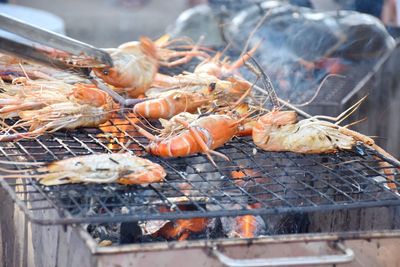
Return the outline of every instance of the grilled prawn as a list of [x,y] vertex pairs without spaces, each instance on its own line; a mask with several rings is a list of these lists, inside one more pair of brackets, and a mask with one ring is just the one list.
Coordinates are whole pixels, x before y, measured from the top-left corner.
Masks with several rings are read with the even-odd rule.
[[32,80],[21,77],[13,80],[12,84],[2,84],[2,93],[0,93],[0,118],[8,118],[17,117],[19,113],[24,110],[37,110],[52,104],[68,101],[68,95],[70,95],[73,90],[74,86],[60,81],[36,80]]
[[[216,165],[211,156],[213,154],[229,160],[225,155],[213,150],[222,146],[233,138],[240,131],[241,119],[237,119],[229,115],[210,115],[202,117],[193,118],[189,115],[186,119],[178,114],[178,115],[172,118],[175,131],[172,133],[164,133],[159,136],[154,136],[140,127],[135,125],[139,132],[151,141],[145,149],[151,154],[163,157],[179,157],[192,155],[198,153],[205,153],[212,163]],[[184,127],[180,130],[176,130],[179,124]]]
[[[120,93],[125,93],[130,97],[137,97],[144,94],[151,86],[158,71],[159,66],[173,66],[184,63],[194,56],[209,56],[205,53],[197,50],[183,51],[180,52],[168,49],[168,45],[173,41],[169,42],[164,38],[160,38],[157,42],[152,42],[149,38],[142,37],[139,42],[130,42],[122,44],[116,49],[106,49],[110,54],[115,65],[111,68],[103,68],[93,69],[95,74],[109,84],[115,87],[115,90]],[[174,58],[180,58],[176,60],[169,61]]]
[[[9,141],[24,138],[30,138],[38,136],[48,132],[53,132],[62,129],[74,129],[80,127],[94,127],[105,122],[109,119],[114,108],[114,103],[111,97],[106,93],[90,85],[80,84],[75,86],[67,101],[49,105],[39,110],[30,110],[18,112],[18,116],[22,119],[14,125],[7,127],[2,127],[3,134],[0,137],[0,141]],[[11,133],[18,127],[26,127],[30,127],[28,132],[24,133]]]
[[[48,186],[75,183],[107,183],[116,182],[127,185],[138,184],[146,184],[150,183],[161,182],[166,175],[163,167],[146,159],[126,153],[122,154],[98,154],[76,157],[63,160],[57,161],[44,165],[44,163],[39,163],[37,168],[26,170],[10,170],[0,169],[11,174],[1,176],[4,178],[38,178],[40,183]],[[12,164],[12,162],[0,162],[4,164]]]
[[[260,117],[253,127],[252,136],[254,144],[266,151],[286,151],[309,154],[316,153],[331,153],[340,150],[350,150],[359,141],[367,145],[377,147],[372,139],[359,133],[338,125],[342,121],[352,114],[361,104],[365,99],[365,97],[360,100],[337,117],[335,118],[327,116],[316,116],[299,121],[295,111],[279,111],[279,102],[270,79],[264,72],[257,62],[253,60],[259,72],[265,87],[273,106],[272,111]],[[336,121],[335,124],[326,120]]]
[[206,88],[209,93],[213,93],[217,92],[222,94],[223,92],[225,97],[233,97],[242,96],[245,92],[251,88],[251,83],[244,80],[233,77],[230,77],[224,80],[219,79],[212,75],[205,73],[191,73],[185,72],[187,73],[176,75],[177,76],[158,75],[153,87],[170,88],[175,88],[184,90],[189,91],[204,91]]
[[165,89],[157,90],[155,87],[147,92],[147,96],[156,98],[136,105],[134,111],[139,115],[149,118],[163,118],[167,119],[181,112],[193,112],[199,109],[208,110],[211,106],[215,109],[226,107],[233,107],[243,101],[251,93],[252,85],[246,81],[232,77],[225,80],[221,80],[211,75],[204,73],[199,74],[193,73],[187,73],[171,77],[165,75],[157,77],[157,86],[161,87],[174,88],[164,93]]
[[145,118],[152,119],[169,119],[173,117],[173,116],[182,112],[195,112],[199,108],[204,105],[210,102],[210,97],[207,95],[200,92],[193,92],[181,90],[174,90],[161,93],[154,99],[149,100],[141,103],[136,104],[133,109],[134,113]]
[[158,70],[158,64],[157,53],[155,45],[152,41],[146,38],[141,38],[139,42],[133,42],[120,45],[117,49],[106,49],[106,51],[110,53],[111,58],[113,59],[114,65],[112,68],[103,68],[93,69],[95,74],[109,84],[115,87],[114,89],[119,93],[125,93],[130,97],[136,97],[144,93],[150,86]]
[[346,128],[342,127],[330,122],[315,119],[311,118],[298,121],[296,112],[292,111],[273,111],[261,117],[254,126],[252,135],[254,143],[259,147],[267,151],[287,151],[301,153],[331,153],[340,150],[349,150],[359,141],[371,146],[375,144],[371,138]]

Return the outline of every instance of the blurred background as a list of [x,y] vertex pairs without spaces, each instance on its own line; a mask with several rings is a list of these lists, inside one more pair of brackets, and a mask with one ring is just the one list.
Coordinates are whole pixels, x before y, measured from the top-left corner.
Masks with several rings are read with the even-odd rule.
[[[236,5],[241,6],[251,3],[263,2],[254,0],[170,0],[166,1],[162,0],[87,0],[83,1],[75,0],[66,1],[54,0],[0,0],[0,2],[23,6],[47,11],[61,18],[65,24],[66,34],[72,37],[99,47],[114,47],[126,41],[137,40],[139,36],[145,35],[155,39],[164,34],[167,28],[172,26],[180,14],[186,9],[209,2],[211,5],[217,3],[224,3],[228,6]],[[350,9],[374,15],[382,19],[386,25],[395,25],[399,23],[396,14],[396,0],[286,0],[279,1],[306,7],[312,7],[319,10],[331,10]],[[4,7],[0,5],[0,11]]]
[[13,4],[40,9],[50,12],[60,17],[64,22],[67,35],[99,47],[114,47],[124,42],[138,39],[139,36],[145,35],[155,39],[164,33],[167,26],[173,23],[180,13],[185,9],[189,7],[189,2],[185,0],[91,0],[80,1],[76,0],[62,1],[58,0],[13,0],[8,2]]

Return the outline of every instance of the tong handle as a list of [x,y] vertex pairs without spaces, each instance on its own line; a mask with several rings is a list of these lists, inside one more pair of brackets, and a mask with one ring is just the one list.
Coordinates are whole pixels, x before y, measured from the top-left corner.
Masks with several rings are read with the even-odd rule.
[[[4,14],[0,14],[0,29],[13,33],[24,38],[51,48],[57,49],[77,56],[84,56],[93,59],[104,66],[113,66],[113,62],[109,54],[103,50],[97,48],[88,44],[79,41],[53,32],[45,30],[19,20],[11,17]],[[6,45],[3,45],[3,50]],[[33,45],[31,49],[34,49]],[[7,50],[10,47],[6,47]]]

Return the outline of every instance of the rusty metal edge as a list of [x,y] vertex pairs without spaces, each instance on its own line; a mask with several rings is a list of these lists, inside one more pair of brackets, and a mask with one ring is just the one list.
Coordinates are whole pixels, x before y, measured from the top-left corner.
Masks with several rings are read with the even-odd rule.
[[400,230],[361,231],[329,233],[297,234],[284,235],[264,236],[252,239],[238,239],[238,238],[206,240],[177,241],[169,242],[158,242],[134,244],[123,245],[107,247],[99,247],[93,238],[82,227],[78,226],[73,230],[77,231],[79,236],[85,240],[85,242],[93,255],[101,255],[127,253],[153,251],[157,251],[191,249],[199,248],[202,249],[211,249],[216,246],[236,246],[240,245],[244,246],[272,244],[307,242],[338,241],[362,239],[369,241],[371,239],[396,238],[400,238]]

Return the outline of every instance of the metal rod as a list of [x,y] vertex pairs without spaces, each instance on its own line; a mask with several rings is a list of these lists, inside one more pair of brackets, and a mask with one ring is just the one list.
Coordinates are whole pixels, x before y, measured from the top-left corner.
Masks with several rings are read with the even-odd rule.
[[[45,30],[4,14],[0,14],[0,29],[13,33],[22,37],[51,48],[59,49],[61,51],[65,51],[78,56],[83,55],[89,58],[94,59],[100,63],[99,67],[104,66],[113,66],[113,62],[109,54],[103,50],[71,38],[49,31]],[[5,42],[4,38],[0,43]],[[32,45],[31,49],[35,49]],[[12,49],[12,46],[7,48]]]

